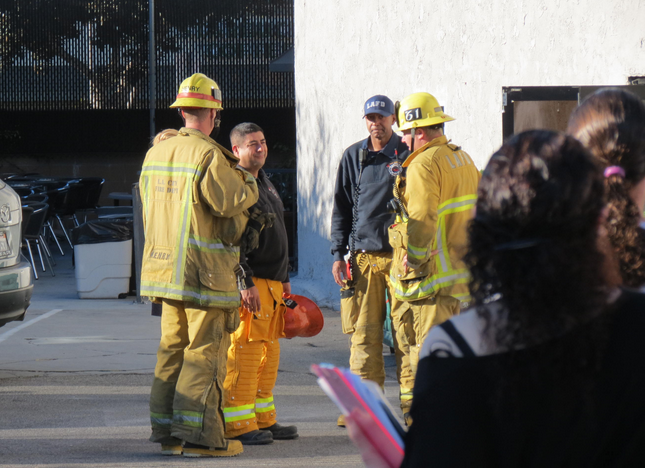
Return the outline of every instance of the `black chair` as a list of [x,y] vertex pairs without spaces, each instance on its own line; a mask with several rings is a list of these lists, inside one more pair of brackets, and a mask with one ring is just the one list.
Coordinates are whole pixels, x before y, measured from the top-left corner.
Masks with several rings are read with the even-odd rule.
[[25,202],[33,202],[44,203],[48,203],[49,198],[46,193],[33,193],[23,198]]
[[[48,238],[49,231],[51,228],[50,218],[51,216],[51,209],[48,209],[45,218],[41,235],[44,241],[44,246],[50,258],[53,265],[56,265],[56,262],[54,258],[51,254],[49,247]],[[23,198],[23,206],[39,203],[49,204],[49,197],[44,193],[35,193]],[[59,243],[54,235],[54,238],[62,254],[63,254],[62,250]],[[23,227],[24,230],[24,224]]]
[[[45,264],[43,258],[47,260],[52,276],[56,276],[50,260],[51,254],[48,249],[42,236],[43,226],[49,207],[46,203],[33,203],[23,206],[23,214],[27,208],[32,210],[23,232],[24,245],[28,251],[35,279],[39,279],[31,245],[33,241],[36,246],[43,272],[46,272]],[[43,248],[41,251],[41,245]]]
[[25,232],[30,220],[32,214],[34,210],[34,208],[30,206],[26,205],[22,205],[21,208],[22,214],[21,237],[21,246],[25,240]]
[[19,180],[21,181],[10,180],[8,180],[4,182],[15,190],[22,189],[28,189],[33,191],[33,187],[34,185],[33,181]]
[[25,173],[21,174],[7,174],[6,176],[2,176],[4,180],[16,180],[20,179],[31,180],[38,178],[43,177],[41,174],[37,173]]
[[77,209],[74,218],[75,223],[77,226],[80,224],[77,215],[84,217],[83,222],[87,221],[88,214],[97,212],[96,211],[104,182],[105,184],[105,179],[97,177],[85,177],[78,179],[78,184],[82,187],[82,191]]
[[[62,256],[65,255],[54,229],[51,219],[55,207],[61,206],[67,191],[67,183],[59,182],[48,182],[42,181],[33,187],[34,196],[39,195],[47,197],[50,208],[44,224],[44,228],[46,235],[44,236],[45,240],[52,238],[56,244]],[[67,232],[63,230],[64,235],[67,237]]]
[[24,198],[28,196],[33,194],[33,190],[29,187],[17,186],[12,186],[12,189],[20,196],[18,197]]
[[70,219],[74,225],[78,225],[78,222],[75,218],[75,213],[84,196],[84,189],[82,185],[78,183],[78,180],[70,180],[65,187],[63,198],[60,202],[53,206],[54,215],[70,246],[73,250],[73,245],[69,234],[65,224],[64,219]]

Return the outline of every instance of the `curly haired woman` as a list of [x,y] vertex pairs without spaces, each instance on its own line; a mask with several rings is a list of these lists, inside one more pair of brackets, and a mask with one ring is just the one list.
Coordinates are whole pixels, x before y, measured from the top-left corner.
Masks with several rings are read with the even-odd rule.
[[599,467],[625,466],[644,461],[644,294],[617,288],[621,281],[610,247],[604,221],[607,215],[603,176],[589,154],[575,138],[549,131],[530,131],[513,137],[490,159],[479,187],[475,218],[469,230],[470,247],[465,259],[473,276],[469,287],[476,307],[431,332],[420,355],[427,356],[416,381],[412,411],[413,425],[407,437],[404,467],[427,466],[514,467],[576,466]]
[[568,133],[579,139],[591,152],[603,170],[606,178],[605,184],[609,205],[609,214],[606,221],[610,239],[619,261],[624,285],[631,287],[645,287],[645,241],[644,232],[645,186],[645,107],[643,101],[634,95],[624,90],[610,88],[601,90],[591,95],[578,107],[573,111],[568,124]]

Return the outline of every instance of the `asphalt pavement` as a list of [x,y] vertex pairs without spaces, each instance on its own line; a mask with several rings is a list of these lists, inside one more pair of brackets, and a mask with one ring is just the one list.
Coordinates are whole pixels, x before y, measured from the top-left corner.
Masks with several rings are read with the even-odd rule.
[[[282,350],[278,377],[274,395],[280,424],[297,424],[300,438],[290,441],[277,441],[267,446],[245,447],[244,453],[234,458],[220,459],[189,459],[160,456],[158,445],[149,442],[148,400],[160,334],[159,318],[150,314],[151,305],[137,303],[134,296],[118,299],[103,300],[78,298],[70,248],[63,257],[56,253],[55,278],[45,271],[36,282],[31,305],[23,322],[12,322],[0,328],[0,467],[173,467],[178,466],[267,467],[363,467],[361,459],[343,429],[335,426],[339,411],[319,387],[309,368],[310,364],[325,362],[347,367],[349,354],[348,337],[342,334],[338,311],[322,309],[325,320],[324,330],[316,337],[281,340]],[[387,378],[385,386],[386,396],[394,407],[399,407],[394,357],[384,347]]]

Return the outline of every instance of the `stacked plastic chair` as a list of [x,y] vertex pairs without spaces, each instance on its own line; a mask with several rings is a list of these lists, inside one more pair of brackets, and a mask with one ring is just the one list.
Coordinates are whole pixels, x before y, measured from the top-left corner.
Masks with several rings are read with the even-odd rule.
[[26,225],[23,229],[23,236],[24,244],[28,251],[35,279],[39,279],[32,248],[32,243],[35,245],[43,272],[46,271],[44,260],[47,260],[52,276],[56,276],[50,259],[51,254],[42,235],[43,231],[43,226],[48,213],[49,205],[45,203],[33,202],[26,202],[27,204],[23,205],[23,216],[28,212],[27,222],[23,221]]
[[79,216],[83,216],[83,222],[87,221],[87,214],[96,213],[100,196],[105,179],[97,177],[84,177],[77,180],[82,189],[80,195],[78,205],[74,217],[75,225],[79,226],[80,223],[78,219]]

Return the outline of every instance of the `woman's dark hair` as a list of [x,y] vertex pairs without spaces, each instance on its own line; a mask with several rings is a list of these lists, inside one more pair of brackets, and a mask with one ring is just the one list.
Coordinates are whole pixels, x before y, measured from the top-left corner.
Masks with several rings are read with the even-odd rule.
[[[475,217],[468,228],[469,245],[465,260],[471,272],[470,290],[478,312],[495,331],[496,344],[509,349],[540,343],[560,335],[577,324],[585,322],[604,307],[606,296],[605,256],[598,246],[598,231],[600,216],[604,206],[603,176],[587,150],[575,138],[551,131],[528,131],[514,136],[496,152],[486,166],[479,186]],[[502,321],[489,314],[486,304],[499,295],[508,315]]]
[[644,229],[637,228],[642,215],[630,196],[630,190],[645,178],[645,107],[641,99],[626,91],[611,88],[598,91],[587,98],[571,115],[567,132],[580,140],[591,152],[602,170],[609,166],[620,166],[625,172],[624,176],[616,174],[607,177],[605,182],[609,208],[607,227],[611,243],[619,261],[623,284],[635,287],[645,285],[645,248]]

